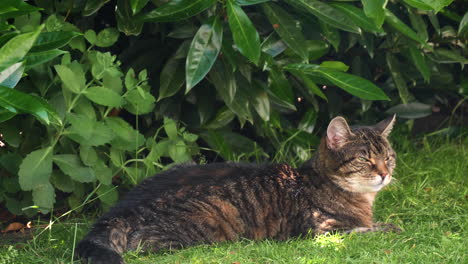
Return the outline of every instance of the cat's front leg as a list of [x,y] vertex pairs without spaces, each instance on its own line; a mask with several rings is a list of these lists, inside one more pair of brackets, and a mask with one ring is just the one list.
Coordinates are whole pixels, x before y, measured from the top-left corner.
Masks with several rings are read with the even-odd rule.
[[390,223],[374,223],[372,227],[358,227],[343,231],[345,232],[344,233],[358,233],[377,232],[394,232],[398,233],[402,231],[402,229],[395,225]]

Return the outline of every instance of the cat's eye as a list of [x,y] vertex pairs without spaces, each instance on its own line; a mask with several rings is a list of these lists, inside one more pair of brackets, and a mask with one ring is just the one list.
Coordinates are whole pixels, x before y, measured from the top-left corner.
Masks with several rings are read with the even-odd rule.
[[362,162],[366,162],[369,160],[367,158],[363,157],[358,157],[358,160]]

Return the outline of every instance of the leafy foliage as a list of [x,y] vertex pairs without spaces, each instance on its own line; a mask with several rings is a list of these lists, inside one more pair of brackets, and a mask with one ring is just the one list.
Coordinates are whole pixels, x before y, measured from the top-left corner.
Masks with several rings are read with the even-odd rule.
[[317,145],[320,131],[329,118],[340,113],[372,122],[388,113],[396,113],[403,118],[412,119],[431,115],[432,110],[454,112],[468,93],[468,81],[466,77],[468,14],[461,3],[451,1],[407,0],[397,2],[378,0],[344,1],[294,0],[280,1],[258,0],[192,0],[38,1],[7,0],[0,8],[0,139],[6,145],[0,149],[0,200],[14,214],[48,213],[51,209],[77,208],[92,197],[97,197],[105,209],[119,198],[115,185],[129,187],[174,163],[223,160],[282,161],[301,163],[310,158],[312,149]]

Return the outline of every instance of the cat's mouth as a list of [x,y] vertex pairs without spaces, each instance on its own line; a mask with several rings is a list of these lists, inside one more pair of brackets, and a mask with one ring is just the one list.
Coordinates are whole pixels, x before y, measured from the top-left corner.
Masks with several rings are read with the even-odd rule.
[[391,182],[391,176],[383,177],[377,175],[372,177],[360,178],[347,178],[343,179],[339,185],[346,190],[353,192],[359,192],[363,193],[368,192],[376,192],[380,190]]

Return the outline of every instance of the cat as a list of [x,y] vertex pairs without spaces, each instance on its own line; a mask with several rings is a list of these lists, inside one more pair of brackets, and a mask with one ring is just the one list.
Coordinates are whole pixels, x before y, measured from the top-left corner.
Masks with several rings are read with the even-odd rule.
[[96,222],[89,233],[77,246],[77,253],[83,262],[97,264],[107,263],[116,264],[125,263],[121,255],[124,251],[135,249],[140,246],[147,250],[173,249],[197,244],[230,241],[245,238],[254,240],[269,239],[283,240],[311,233],[315,235],[333,231],[352,232],[387,231],[399,231],[398,227],[391,224],[374,223],[372,208],[376,193],[390,183],[396,163],[396,155],[387,138],[396,120],[394,115],[373,126],[349,127],[344,117],[335,117],[329,124],[325,135],[312,159],[297,169],[285,164],[216,163],[204,165],[184,165],[170,169],[145,180],[128,193],[126,197]]

